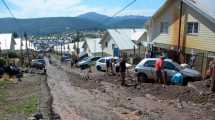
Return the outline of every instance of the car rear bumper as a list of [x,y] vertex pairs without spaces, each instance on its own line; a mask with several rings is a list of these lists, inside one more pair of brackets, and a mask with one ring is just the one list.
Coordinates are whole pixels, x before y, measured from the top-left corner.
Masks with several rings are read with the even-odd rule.
[[197,76],[199,77],[194,77],[192,78],[194,82],[195,81],[199,81],[203,80],[203,77],[201,76]]

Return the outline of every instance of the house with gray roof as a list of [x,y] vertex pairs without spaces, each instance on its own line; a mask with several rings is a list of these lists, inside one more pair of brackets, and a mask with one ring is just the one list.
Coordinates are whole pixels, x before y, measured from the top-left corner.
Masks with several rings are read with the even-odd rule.
[[142,43],[142,42],[147,40],[146,37],[147,37],[145,29],[108,29],[107,31],[102,38],[100,42],[102,50],[105,53],[114,56],[119,56],[119,54],[125,54],[129,56],[132,55],[134,55],[136,50],[138,46],[137,43]]
[[83,45],[84,52],[88,54],[90,56],[101,56],[102,54],[101,43],[100,45],[101,38],[85,38],[85,41]]
[[1,33],[0,36],[0,49],[3,50],[14,50],[15,42],[13,38],[13,34],[11,33]]

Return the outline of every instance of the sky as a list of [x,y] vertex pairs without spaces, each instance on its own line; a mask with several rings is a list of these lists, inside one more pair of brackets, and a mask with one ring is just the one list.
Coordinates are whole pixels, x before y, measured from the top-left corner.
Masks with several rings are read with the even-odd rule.
[[[28,18],[49,17],[73,17],[89,12],[95,12],[106,15],[111,16],[133,0],[5,0],[15,17],[20,18]],[[164,0],[136,0],[136,2],[131,6],[121,13],[119,16],[128,15],[139,15],[150,16],[159,9],[161,5],[166,1]],[[11,17],[9,13],[6,8],[0,0],[0,18],[7,17]]]

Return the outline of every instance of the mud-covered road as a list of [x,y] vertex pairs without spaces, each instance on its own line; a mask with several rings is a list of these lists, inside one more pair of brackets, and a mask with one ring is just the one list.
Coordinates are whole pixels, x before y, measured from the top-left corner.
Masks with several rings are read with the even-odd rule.
[[[53,109],[55,113],[59,114],[62,120],[215,120],[214,113],[211,113],[203,109],[199,106],[176,100],[162,100],[150,94],[141,95],[131,91],[129,88],[123,87],[118,84],[111,82],[105,81],[105,76],[101,79],[97,79],[95,75],[92,80],[86,81],[80,79],[79,72],[78,70],[68,70],[65,65],[56,64],[52,65],[48,65],[47,68],[48,80],[48,84],[51,90],[51,93],[53,97]],[[117,79],[113,79],[113,81],[117,81]]]

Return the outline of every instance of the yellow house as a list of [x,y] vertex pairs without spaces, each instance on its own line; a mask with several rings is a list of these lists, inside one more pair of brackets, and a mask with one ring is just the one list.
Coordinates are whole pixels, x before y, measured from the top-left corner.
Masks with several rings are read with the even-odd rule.
[[[201,58],[201,64],[208,62],[205,59],[211,56],[215,56],[215,9],[214,4],[215,6],[215,0],[167,0],[164,4],[151,18],[146,24],[145,26],[148,31],[148,41],[153,42],[154,46],[166,49],[168,49],[172,46],[181,50],[184,56],[190,53],[194,50]],[[200,66],[203,67],[205,66]]]

